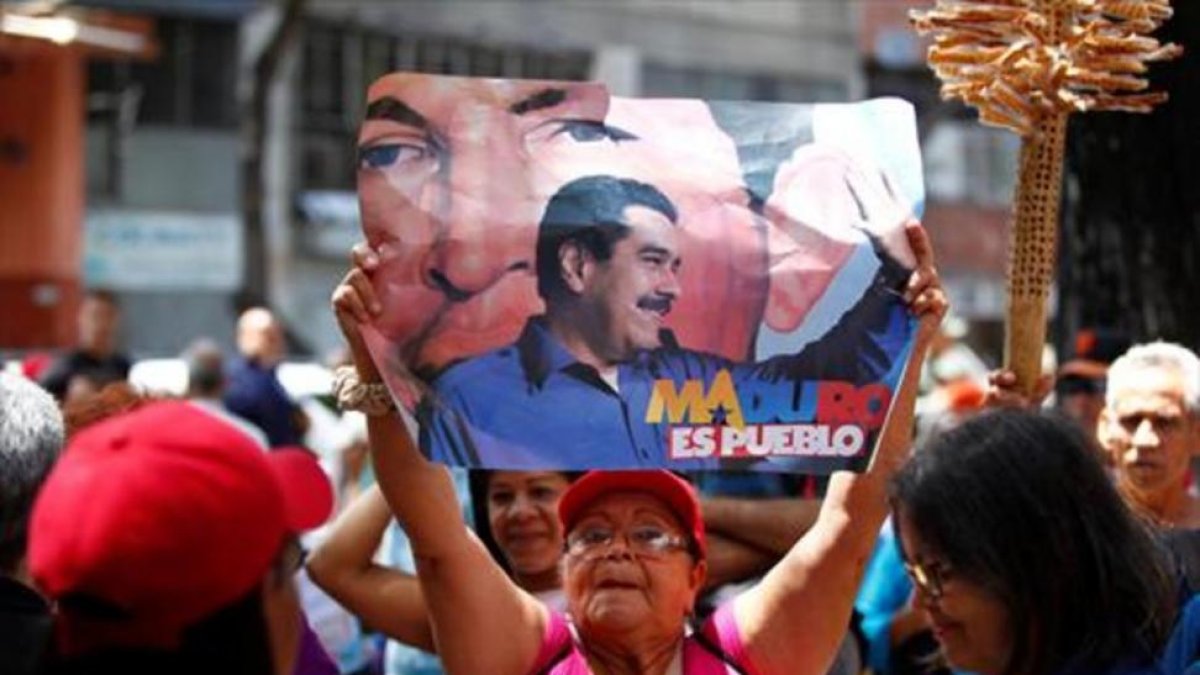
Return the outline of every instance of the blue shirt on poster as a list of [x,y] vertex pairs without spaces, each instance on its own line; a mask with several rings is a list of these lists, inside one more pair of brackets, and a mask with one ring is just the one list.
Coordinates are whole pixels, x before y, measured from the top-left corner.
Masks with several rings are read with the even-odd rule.
[[[671,458],[668,449],[669,422],[650,423],[644,420],[656,380],[673,381],[677,390],[690,380],[699,380],[708,388],[721,369],[730,372],[747,423],[787,423],[812,421],[812,396],[805,396],[804,385],[815,380],[838,380],[860,386],[885,381],[895,382],[904,365],[912,322],[894,287],[907,276],[907,270],[884,267],[862,300],[825,336],[804,346],[799,353],[774,357],[759,363],[742,363],[669,345],[642,353],[618,367],[615,389],[593,368],[576,360],[552,335],[541,317],[530,319],[516,343],[451,366],[433,382],[434,395],[421,402],[421,446],[433,460],[458,466],[516,469],[559,469],[660,467],[681,470],[732,468],[822,473],[841,468],[861,469],[869,458],[869,447],[854,457],[789,457],[786,462]],[[721,424],[727,409],[712,408],[713,424]]]

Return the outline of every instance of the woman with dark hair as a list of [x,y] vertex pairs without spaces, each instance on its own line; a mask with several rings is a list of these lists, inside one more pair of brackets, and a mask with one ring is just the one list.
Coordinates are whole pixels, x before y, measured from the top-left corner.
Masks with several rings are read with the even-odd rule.
[[100,673],[154,674],[291,675],[313,662],[303,637],[301,610],[292,578],[303,558],[298,535],[321,524],[332,510],[332,491],[316,459],[301,449],[283,449],[267,454],[242,430],[184,401],[157,401],[99,420],[74,434],[37,497],[30,522],[29,571],[37,587],[55,604],[56,664],[50,672],[73,675]]
[[559,573],[559,563],[564,545],[562,532],[557,516],[558,502],[566,488],[582,474],[575,472],[541,472],[480,470],[470,472],[468,481],[475,532],[497,560],[521,587],[532,592],[551,606],[558,606],[562,600]]
[[1195,658],[1197,610],[1191,603],[1180,621],[1180,586],[1169,559],[1148,528],[1124,505],[1083,434],[1067,421],[1021,410],[996,410],[974,418],[934,439],[894,478],[892,492],[893,513],[907,569],[917,589],[917,602],[926,612],[947,659],[956,668],[986,675],[1048,675],[1060,673],[1178,673]]
[[[311,579],[351,612],[388,637],[431,652],[435,650],[428,610],[416,576],[377,564],[373,559],[392,516],[377,486],[370,488],[338,518],[328,537],[315,550],[307,563]],[[562,608],[563,602],[558,565],[564,548],[563,532],[557,517],[558,501],[577,474],[557,472],[477,471],[470,474],[472,504],[476,533],[517,585],[551,607]]]

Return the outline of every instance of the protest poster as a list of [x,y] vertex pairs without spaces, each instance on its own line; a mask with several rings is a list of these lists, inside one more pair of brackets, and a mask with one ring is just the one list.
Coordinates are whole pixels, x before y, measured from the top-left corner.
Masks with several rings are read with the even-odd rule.
[[817,105],[614,97],[599,83],[485,79],[396,73],[371,85],[359,141],[358,189],[365,237],[382,261],[374,277],[384,313],[363,335],[394,396],[418,416],[421,448],[432,460],[469,467],[573,469],[606,468],[733,469],[817,473],[865,467],[908,354],[914,326],[899,294],[914,263],[903,232],[924,201],[913,109],[900,99]]

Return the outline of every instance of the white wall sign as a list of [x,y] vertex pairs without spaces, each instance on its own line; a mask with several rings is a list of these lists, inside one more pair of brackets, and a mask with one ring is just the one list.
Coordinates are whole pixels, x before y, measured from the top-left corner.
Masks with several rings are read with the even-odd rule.
[[243,254],[240,221],[236,215],[139,210],[93,209],[85,217],[84,278],[86,285],[129,291],[195,290],[231,291],[241,286]]

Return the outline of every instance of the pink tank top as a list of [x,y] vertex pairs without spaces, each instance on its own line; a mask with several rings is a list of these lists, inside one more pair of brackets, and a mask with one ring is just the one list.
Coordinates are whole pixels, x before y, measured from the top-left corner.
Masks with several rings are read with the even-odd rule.
[[[720,606],[701,627],[698,633],[685,637],[682,649],[680,675],[758,675],[743,645],[730,602]],[[567,616],[557,611],[550,611],[550,620],[535,665],[530,671],[530,675],[591,675],[591,670],[578,643],[575,639]]]

